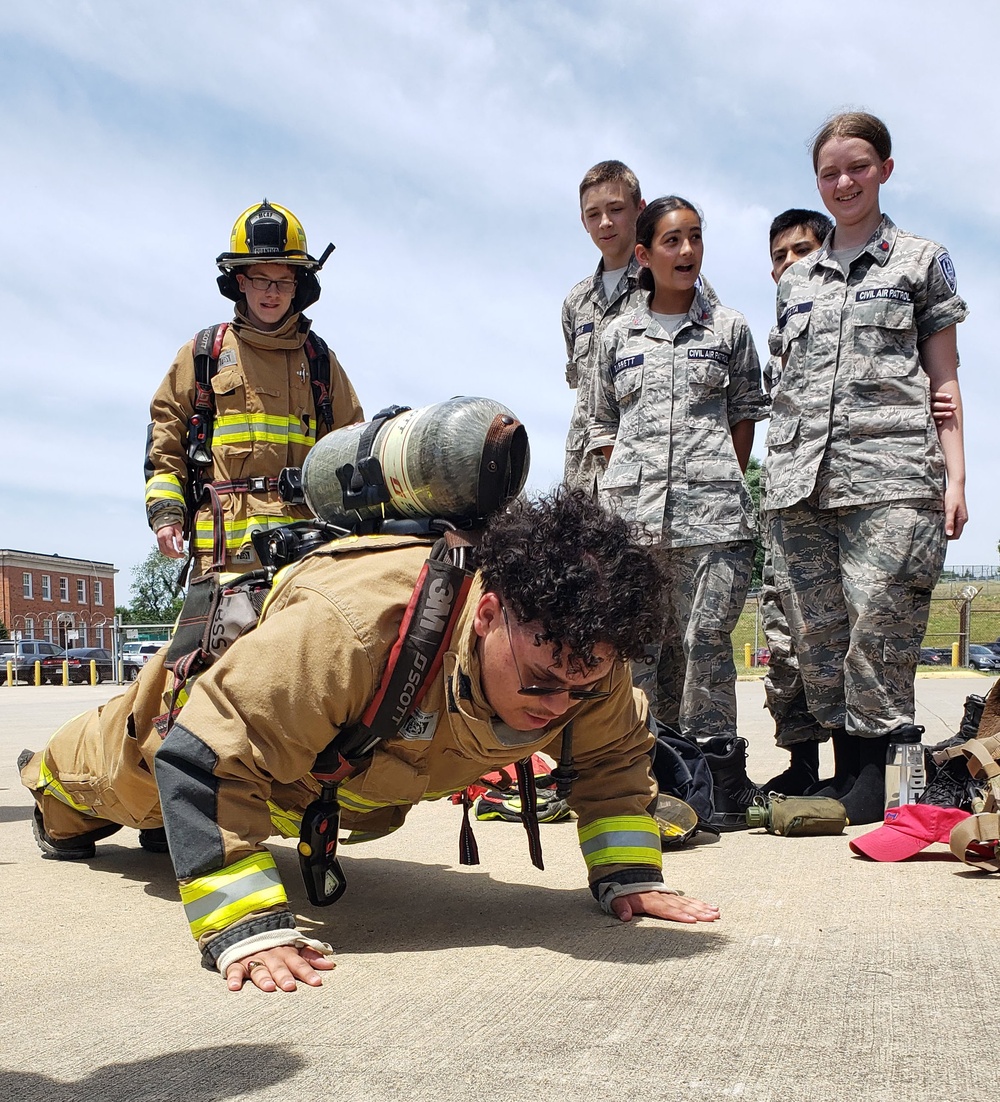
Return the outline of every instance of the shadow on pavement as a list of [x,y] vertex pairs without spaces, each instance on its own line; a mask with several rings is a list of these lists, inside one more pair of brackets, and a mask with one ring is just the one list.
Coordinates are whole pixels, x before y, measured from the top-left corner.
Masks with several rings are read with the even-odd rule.
[[26,1102],[137,1102],[158,1102],[183,1098],[193,1102],[245,1098],[295,1075],[305,1067],[305,1060],[295,1052],[260,1043],[189,1050],[132,1062],[110,1064],[75,1082],[64,1082],[39,1074],[0,1070],[0,1097]]

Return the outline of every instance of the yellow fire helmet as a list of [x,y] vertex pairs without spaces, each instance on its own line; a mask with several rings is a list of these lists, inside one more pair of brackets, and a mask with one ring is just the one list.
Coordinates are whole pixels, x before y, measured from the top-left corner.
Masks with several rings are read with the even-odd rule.
[[218,279],[220,291],[226,297],[236,301],[242,297],[233,273],[234,269],[254,264],[274,262],[305,268],[298,281],[299,289],[293,304],[298,311],[319,299],[319,284],[315,276],[334,249],[332,242],[318,260],[308,253],[305,231],[297,217],[287,208],[270,202],[265,198],[262,203],[253,205],[242,212],[234,224],[230,239],[230,252],[220,253],[215,262],[223,274]]

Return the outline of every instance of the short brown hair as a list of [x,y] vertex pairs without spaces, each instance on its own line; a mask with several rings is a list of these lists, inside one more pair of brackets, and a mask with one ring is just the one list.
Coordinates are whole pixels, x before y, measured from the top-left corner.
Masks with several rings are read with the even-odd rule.
[[838,114],[827,120],[813,139],[812,152],[814,172],[818,171],[819,154],[823,146],[833,138],[859,138],[871,144],[882,161],[887,160],[891,155],[891,137],[885,124],[875,116],[867,112],[853,111]]
[[634,172],[622,162],[617,160],[606,160],[598,163],[588,170],[580,183],[579,192],[581,208],[584,194],[590,188],[609,183],[622,183],[628,191],[634,203],[638,205],[642,198],[639,182]]

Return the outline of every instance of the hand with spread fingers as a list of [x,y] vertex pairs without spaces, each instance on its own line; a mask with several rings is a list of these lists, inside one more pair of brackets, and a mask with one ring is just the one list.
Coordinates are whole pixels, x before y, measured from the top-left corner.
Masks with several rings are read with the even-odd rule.
[[624,922],[628,922],[635,916],[645,914],[650,916],[685,923],[712,922],[721,918],[718,906],[680,895],[654,891],[633,893],[619,896],[611,902],[611,906],[618,918]]
[[254,953],[231,963],[226,970],[227,985],[231,991],[240,991],[248,979],[261,991],[270,992],[279,988],[284,991],[293,991],[297,989],[297,980],[312,986],[321,986],[323,981],[317,969],[330,971],[337,966],[333,960],[319,952],[307,947],[279,946],[274,948]]

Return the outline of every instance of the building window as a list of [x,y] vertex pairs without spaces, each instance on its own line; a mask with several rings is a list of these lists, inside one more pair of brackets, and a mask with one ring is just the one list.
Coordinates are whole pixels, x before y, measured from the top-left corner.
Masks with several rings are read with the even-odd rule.
[[78,603],[82,604],[86,604],[86,581],[83,579],[77,579],[76,583],[77,599]]
[[61,577],[59,581],[60,600],[63,602],[69,602],[69,580],[65,577]]
[[24,637],[27,639],[34,639],[34,619],[31,617],[26,617],[25,622]]
[[45,619],[43,622],[43,629],[44,639],[49,642],[53,642],[53,623],[51,619]]
[[48,575],[41,575],[41,596],[43,600],[50,601],[52,596],[51,589],[51,577]]
[[33,583],[32,574],[28,572],[24,572],[22,576],[23,592],[24,599],[33,599]]
[[103,584],[101,580],[94,580],[93,585],[93,589],[94,605],[103,605]]
[[96,636],[95,645],[102,648],[105,647],[105,628],[102,626],[96,628]]
[[79,636],[79,641],[77,645],[81,647],[88,647],[88,627],[86,623],[79,624],[77,629]]

